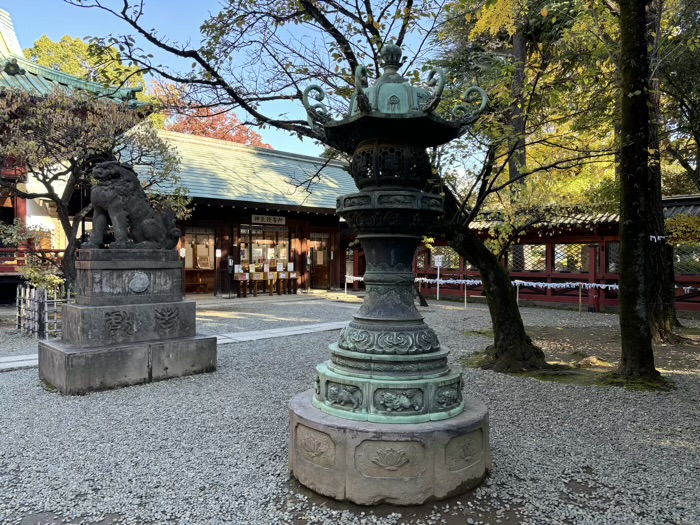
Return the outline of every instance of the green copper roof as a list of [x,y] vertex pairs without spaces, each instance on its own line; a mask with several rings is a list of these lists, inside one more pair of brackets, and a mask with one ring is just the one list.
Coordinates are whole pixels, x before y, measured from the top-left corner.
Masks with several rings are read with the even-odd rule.
[[[268,204],[270,208],[280,207],[284,209],[315,208],[327,213],[335,212],[336,198],[340,195],[356,191],[355,183],[341,162],[331,162],[324,166],[326,159],[242,145],[226,141],[164,131],[159,131],[160,136],[177,148],[181,161],[179,174],[182,185],[188,188],[190,197],[251,203]],[[311,193],[294,186],[312,177],[320,170],[320,179],[311,186]]]
[[[427,104],[435,97],[439,97],[444,86],[441,85],[435,95],[426,89],[411,85],[408,80],[399,74],[398,70],[402,63],[402,51],[400,47],[392,43],[388,43],[382,47],[381,54],[384,73],[372,86],[366,88],[362,87],[368,83],[366,68],[360,68],[356,74],[356,82],[360,89],[356,91],[352,98],[348,116],[360,114],[361,110],[358,98],[364,96],[369,107],[365,111],[380,113],[395,116],[417,114],[423,113]],[[440,72],[441,78],[444,85],[444,75]]]
[[138,90],[130,88],[115,88],[88,81],[48,68],[33,63],[25,59],[14,29],[10,15],[0,8],[0,88],[20,89],[39,95],[47,95],[56,87],[61,86],[71,89],[84,90],[99,96],[103,96],[122,101],[135,101],[135,94]]
[[340,120],[333,120],[328,107],[323,102],[326,96],[322,86],[311,83],[303,92],[302,102],[306,109],[309,124],[315,135],[324,143],[346,153],[353,154],[362,142],[379,140],[425,148],[444,144],[466,132],[467,128],[477,120],[488,104],[488,97],[482,89],[476,86],[468,87],[463,96],[463,102],[452,109],[453,120],[446,120],[434,113],[441,100],[446,81],[444,72],[440,67],[429,71],[426,88],[411,85],[398,71],[405,60],[398,45],[388,42],[380,50],[383,73],[370,88],[367,68],[363,65],[356,66],[355,75],[355,92],[352,96],[347,114]]

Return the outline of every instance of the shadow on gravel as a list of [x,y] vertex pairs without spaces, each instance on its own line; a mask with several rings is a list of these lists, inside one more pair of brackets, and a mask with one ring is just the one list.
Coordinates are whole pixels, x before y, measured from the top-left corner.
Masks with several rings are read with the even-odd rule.
[[[302,486],[295,478],[286,483],[289,490],[287,498],[281,502],[282,508],[293,517],[292,525],[302,525],[327,523],[340,524],[344,523],[344,513],[352,513],[354,519],[362,523],[362,518],[367,518],[366,524],[373,523],[371,517],[394,519],[397,525],[432,523],[443,525],[478,525],[504,523],[516,524],[520,522],[518,508],[511,504],[505,505],[497,499],[479,496],[473,491],[465,495],[434,503],[419,506],[403,507],[385,504],[368,507],[360,506],[347,502],[341,502],[321,496]],[[330,513],[333,520],[327,520]]]
[[[547,370],[531,371],[512,374],[522,377],[534,378],[539,380],[584,386],[617,386],[639,391],[671,391],[674,387],[674,383],[663,377],[657,381],[621,379],[614,374],[620,358],[620,335],[618,326],[563,327],[559,326],[537,326],[526,328],[533,340],[545,353],[547,361],[552,367]],[[700,374],[700,330],[692,328],[684,328],[679,331],[680,343],[673,345],[654,345],[656,367],[662,373],[670,371],[692,374]],[[484,352],[476,352],[460,361],[462,365],[469,368],[486,368],[490,360]],[[466,336],[486,338],[493,338],[493,332],[489,329],[465,332]]]

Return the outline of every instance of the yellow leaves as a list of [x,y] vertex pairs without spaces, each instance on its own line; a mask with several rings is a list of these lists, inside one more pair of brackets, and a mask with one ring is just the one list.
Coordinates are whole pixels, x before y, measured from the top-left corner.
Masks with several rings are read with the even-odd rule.
[[540,12],[540,13],[542,17],[546,17],[548,16],[549,12],[546,7],[543,7]]
[[671,243],[676,244],[696,244],[700,236],[700,217],[684,215],[676,215],[665,220],[665,224],[667,231],[671,236]]
[[466,21],[470,23],[473,19],[473,14],[471,13],[467,13],[465,16]]
[[470,34],[471,39],[486,34],[495,36],[500,32],[504,30],[510,35],[514,34],[516,28],[517,0],[498,0],[488,3],[481,8],[477,15],[477,21]]

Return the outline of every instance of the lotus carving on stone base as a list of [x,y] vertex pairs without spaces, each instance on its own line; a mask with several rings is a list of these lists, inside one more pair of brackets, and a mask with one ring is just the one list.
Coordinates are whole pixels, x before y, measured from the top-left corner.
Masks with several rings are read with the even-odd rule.
[[319,439],[311,435],[305,435],[301,441],[302,446],[307,453],[312,457],[317,457],[323,454],[327,451],[328,447],[327,440],[323,439]]
[[395,471],[404,466],[410,463],[410,460],[407,456],[407,451],[402,449],[395,449],[390,447],[390,448],[377,450],[377,455],[371,459],[372,463],[388,471]]

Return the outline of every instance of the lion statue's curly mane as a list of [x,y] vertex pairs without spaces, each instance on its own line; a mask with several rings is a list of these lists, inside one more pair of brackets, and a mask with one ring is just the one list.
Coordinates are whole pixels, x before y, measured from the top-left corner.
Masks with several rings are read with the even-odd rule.
[[162,249],[171,249],[176,246],[181,234],[175,223],[175,215],[169,210],[162,216],[150,206],[148,199],[132,166],[115,161],[99,163],[94,169],[92,174],[96,182],[91,190],[90,199],[94,209],[93,222],[93,229],[88,243],[83,244],[81,248],[100,248],[103,244],[104,236],[109,222],[113,226],[115,241],[109,248]]

